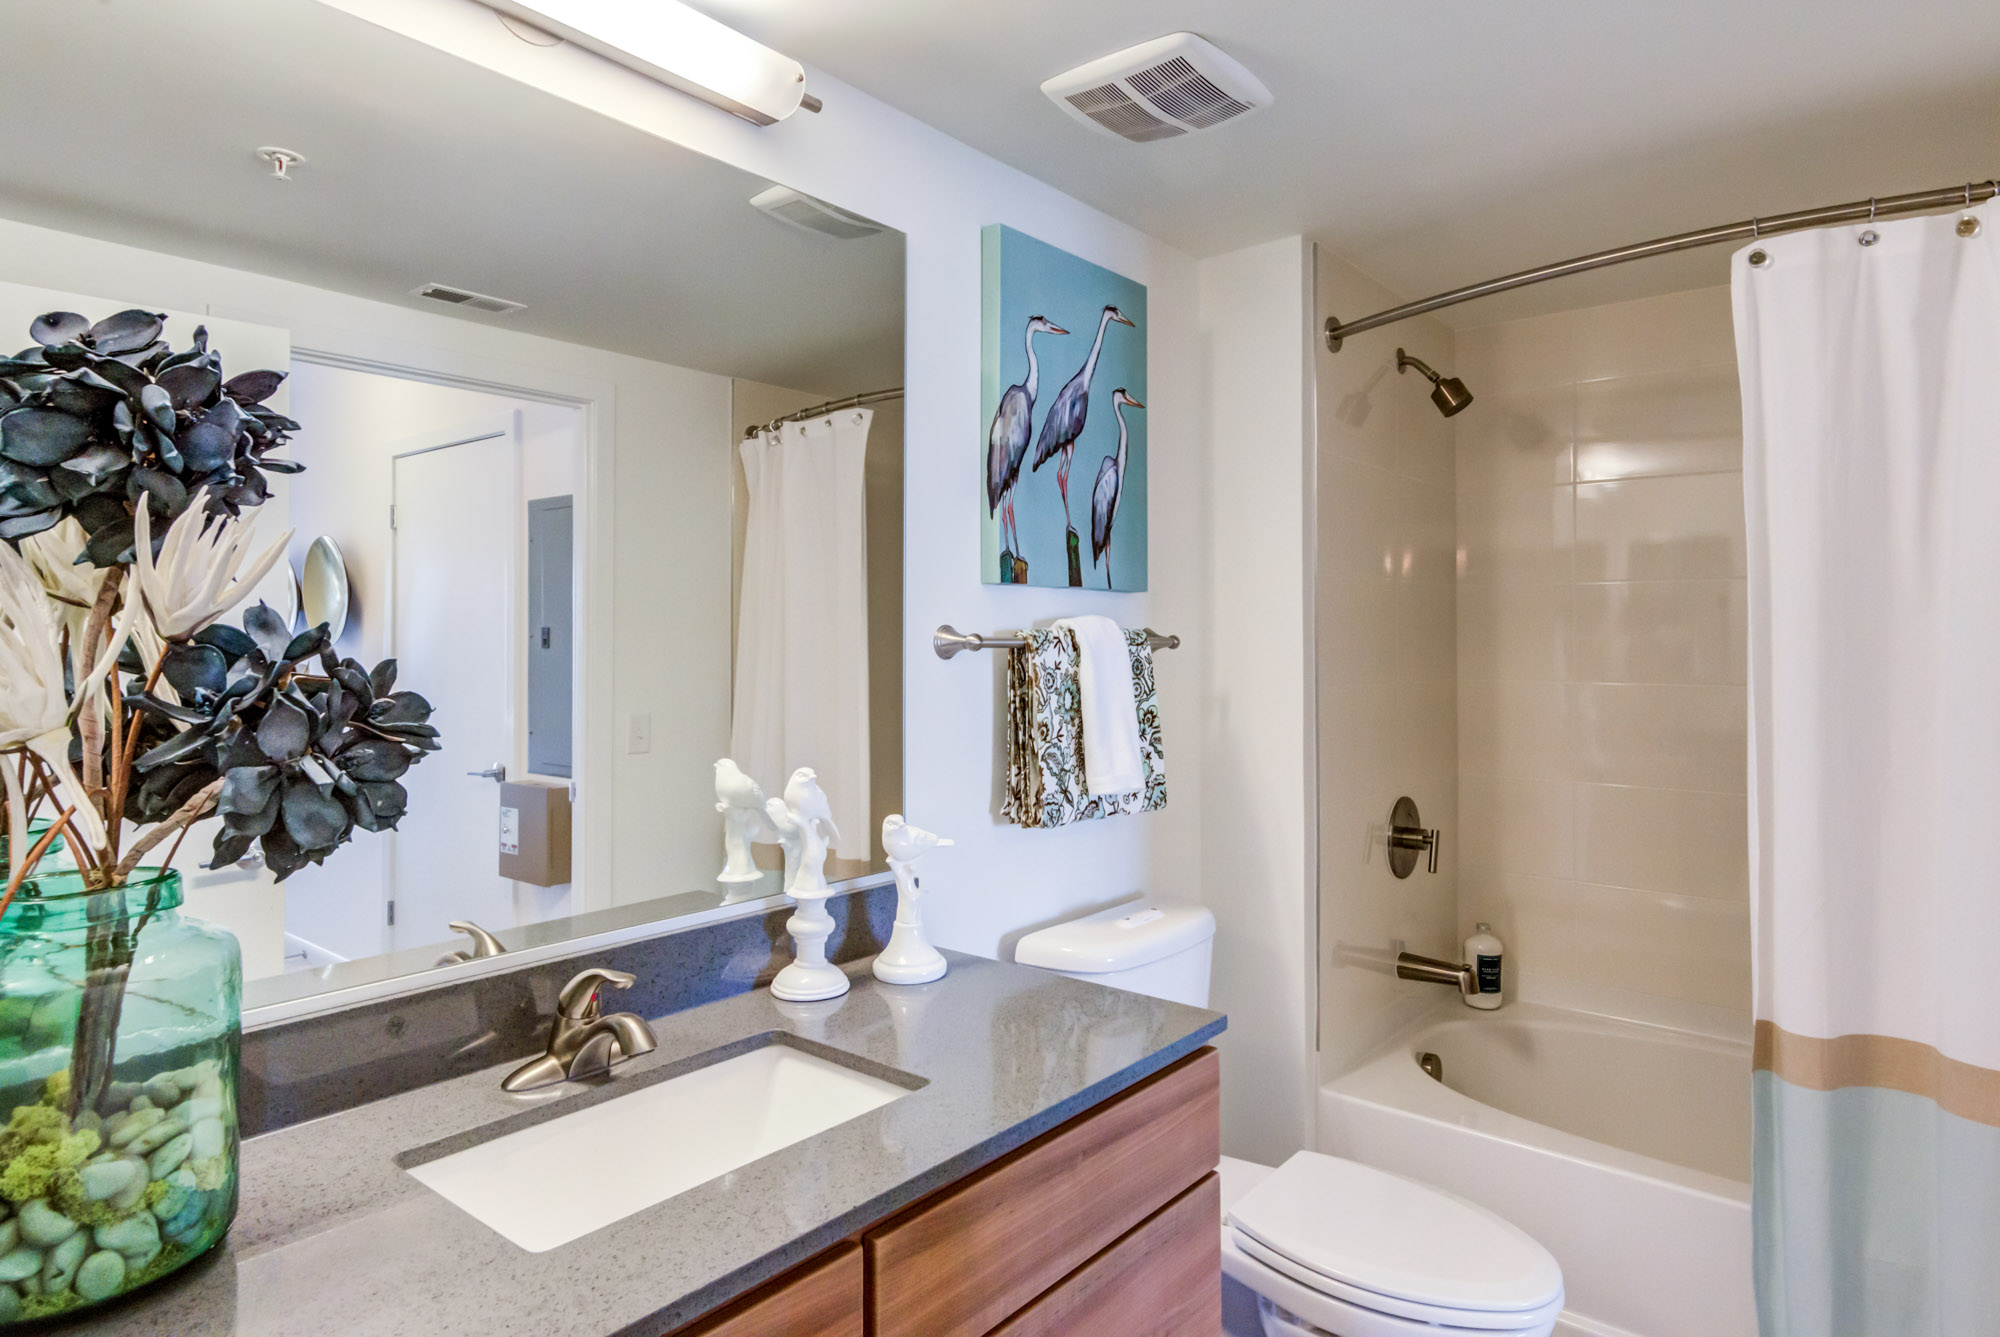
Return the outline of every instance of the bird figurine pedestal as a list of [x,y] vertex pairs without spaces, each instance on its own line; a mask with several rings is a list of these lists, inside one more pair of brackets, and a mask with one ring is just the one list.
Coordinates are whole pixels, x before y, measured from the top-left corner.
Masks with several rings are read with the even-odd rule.
[[795,960],[780,971],[770,986],[774,997],[800,1003],[836,997],[846,993],[851,985],[844,972],[826,960],[826,942],[835,924],[824,906],[831,891],[823,873],[829,840],[839,839],[829,803],[812,768],[800,766],[789,779],[783,799],[769,798],[765,808],[787,856],[787,891],[799,906],[786,925],[794,942]]
[[929,849],[954,842],[907,824],[899,814],[883,819],[883,844],[898,887],[897,908],[890,942],[873,962],[872,973],[885,983],[900,985],[926,984],[944,976],[948,963],[929,940],[923,926],[920,908],[922,890],[914,865]]
[[826,942],[835,924],[825,905],[825,895],[803,895],[798,898],[798,909],[787,922],[787,929],[793,939],[795,959],[778,973],[770,987],[775,998],[796,1002],[815,1001],[837,997],[849,991],[851,984],[844,972],[826,960]]

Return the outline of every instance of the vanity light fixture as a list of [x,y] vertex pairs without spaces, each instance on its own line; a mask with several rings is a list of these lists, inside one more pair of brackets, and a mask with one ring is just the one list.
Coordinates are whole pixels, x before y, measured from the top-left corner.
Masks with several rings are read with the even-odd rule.
[[820,101],[805,92],[803,65],[676,0],[496,0],[485,1],[500,14],[518,19],[759,125],[772,125],[800,110],[820,111]]

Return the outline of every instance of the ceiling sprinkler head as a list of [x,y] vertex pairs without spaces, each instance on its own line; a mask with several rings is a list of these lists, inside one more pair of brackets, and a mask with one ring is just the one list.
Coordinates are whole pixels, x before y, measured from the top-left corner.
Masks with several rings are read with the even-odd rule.
[[303,164],[306,160],[303,155],[282,147],[267,146],[257,149],[257,156],[271,166],[273,179],[288,181],[294,180],[290,174],[291,168]]

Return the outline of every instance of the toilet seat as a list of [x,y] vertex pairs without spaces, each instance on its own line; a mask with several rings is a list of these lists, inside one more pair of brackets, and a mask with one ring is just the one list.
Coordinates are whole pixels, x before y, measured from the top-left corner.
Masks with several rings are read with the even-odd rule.
[[1463,1333],[1468,1337],[1540,1337],[1550,1331],[1563,1306],[1561,1271],[1548,1251],[1522,1231],[1484,1209],[1433,1187],[1365,1165],[1312,1152],[1300,1152],[1236,1201],[1227,1214],[1223,1242],[1225,1271],[1286,1312],[1345,1337],[1401,1337],[1405,1334]]

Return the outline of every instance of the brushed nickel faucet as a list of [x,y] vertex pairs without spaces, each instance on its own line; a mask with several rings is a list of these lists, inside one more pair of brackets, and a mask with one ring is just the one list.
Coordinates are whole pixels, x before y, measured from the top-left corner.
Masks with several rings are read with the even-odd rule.
[[527,1091],[561,1082],[605,1074],[616,1064],[654,1050],[657,1040],[647,1021],[630,1012],[602,1013],[598,993],[605,984],[622,990],[631,987],[637,979],[630,973],[602,968],[589,968],[577,974],[561,990],[546,1052],[511,1072],[501,1084],[509,1092]]
[[1470,964],[1456,964],[1404,951],[1396,956],[1396,974],[1399,979],[1454,985],[1463,996],[1476,995],[1479,991],[1479,983],[1475,967]]
[[473,944],[470,950],[457,950],[441,956],[434,965],[441,967],[476,959],[486,959],[506,954],[506,947],[492,934],[472,921],[451,921],[447,926],[452,932],[468,936]]

